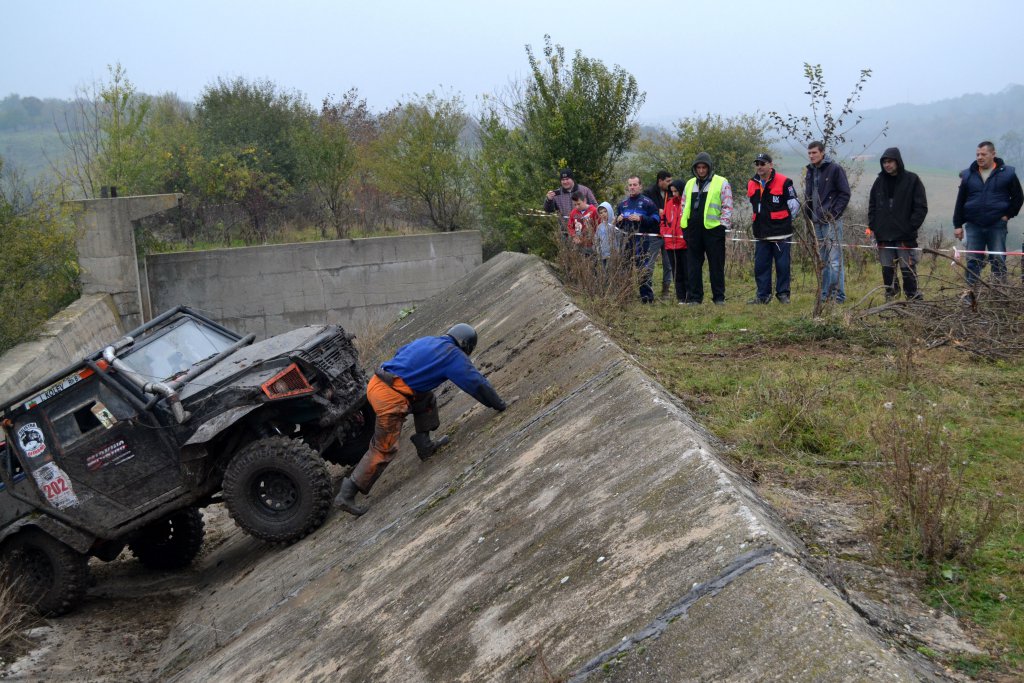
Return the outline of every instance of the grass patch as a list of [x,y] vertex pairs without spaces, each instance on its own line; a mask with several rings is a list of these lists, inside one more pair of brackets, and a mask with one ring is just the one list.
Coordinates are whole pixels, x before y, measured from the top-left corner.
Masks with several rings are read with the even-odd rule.
[[[932,605],[974,625],[992,656],[948,661],[967,673],[990,670],[1024,674],[1024,469],[1024,411],[1019,388],[1024,381],[1024,361],[988,361],[947,346],[927,350],[898,319],[862,324],[849,315],[855,304],[833,307],[813,319],[814,280],[795,268],[792,304],[745,305],[750,276],[733,272],[727,280],[727,305],[677,306],[674,302],[587,310],[607,327],[612,337],[694,412],[701,422],[731,447],[729,453],[752,478],[792,486],[811,487],[820,494],[877,501],[878,520],[890,522],[880,533],[881,560],[920,577],[923,598]],[[947,467],[944,474],[925,483],[932,496],[924,518],[938,524],[923,541],[907,506],[919,499],[901,498],[891,484],[894,438],[887,403],[914,422],[919,414],[928,428],[906,436],[903,486],[922,486],[911,474],[924,468]],[[878,265],[847,270],[848,300],[856,302],[879,284]],[[945,444],[930,465],[915,449],[942,434]],[[990,529],[984,530],[986,507],[997,503],[1003,510]],[[941,478],[946,490],[930,489]]]

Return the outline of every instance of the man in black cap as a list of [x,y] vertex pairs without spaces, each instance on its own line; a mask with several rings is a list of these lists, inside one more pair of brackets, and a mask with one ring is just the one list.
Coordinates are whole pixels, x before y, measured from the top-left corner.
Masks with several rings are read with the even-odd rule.
[[792,180],[774,171],[772,157],[766,153],[758,153],[754,159],[755,173],[748,183],[747,193],[752,207],[752,231],[756,240],[755,245],[754,271],[757,290],[756,297],[747,303],[754,304],[768,304],[772,296],[772,264],[775,264],[776,280],[775,295],[780,304],[788,304],[790,300],[791,239],[793,234],[792,220],[799,210],[799,203]]
[[560,188],[547,192],[544,204],[544,210],[548,213],[558,212],[560,224],[564,238],[567,234],[567,225],[569,216],[573,208],[572,193],[578,190],[589,205],[597,205],[596,199],[593,193],[589,188],[575,182],[572,170],[568,168],[564,168],[559,171],[560,181]]

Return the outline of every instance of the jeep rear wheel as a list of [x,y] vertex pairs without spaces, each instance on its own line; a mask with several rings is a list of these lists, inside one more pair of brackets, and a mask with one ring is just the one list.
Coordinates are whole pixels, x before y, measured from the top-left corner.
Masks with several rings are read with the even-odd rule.
[[28,529],[18,533],[3,546],[3,564],[11,581],[15,582],[15,595],[19,601],[33,605],[42,616],[58,616],[72,610],[84,597],[89,581],[88,557],[38,529]]
[[152,569],[178,569],[188,566],[198,554],[203,542],[203,519],[200,509],[193,507],[189,507],[175,512],[143,528],[138,536],[129,542],[128,546],[137,559],[145,566]]
[[224,496],[230,515],[243,530],[256,538],[278,543],[292,543],[312,532],[322,524],[329,512],[332,494],[331,480],[325,463],[314,451],[301,441],[283,437],[270,437],[251,443],[232,458],[225,472],[223,484]]

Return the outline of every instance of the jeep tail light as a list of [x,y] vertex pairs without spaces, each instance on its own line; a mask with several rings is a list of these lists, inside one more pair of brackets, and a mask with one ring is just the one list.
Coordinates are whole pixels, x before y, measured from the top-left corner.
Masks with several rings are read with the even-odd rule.
[[278,399],[311,393],[315,391],[294,362],[276,375],[262,384],[261,388],[269,399]]

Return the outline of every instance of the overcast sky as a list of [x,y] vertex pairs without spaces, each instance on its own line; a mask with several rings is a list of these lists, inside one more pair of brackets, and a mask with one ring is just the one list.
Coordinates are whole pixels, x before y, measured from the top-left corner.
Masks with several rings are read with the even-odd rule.
[[633,73],[647,97],[639,120],[665,124],[697,112],[803,111],[807,102],[802,63],[822,63],[835,102],[840,103],[864,67],[874,70],[860,107],[871,108],[906,102],[923,103],[970,93],[992,93],[1024,80],[1019,37],[1024,27],[1023,1],[880,0],[744,2],[738,0],[653,2],[471,2],[279,0],[178,0],[168,3],[116,0],[16,0],[5,3],[0,38],[0,95],[70,98],[76,87],[107,78],[106,65],[120,62],[140,91],[155,94],[171,91],[192,102],[218,77],[268,78],[282,87],[303,92],[312,104],[355,85],[376,111],[412,94],[442,89],[461,93],[472,111],[478,110],[479,95],[496,91],[527,73],[526,43],[540,53],[545,32],[557,43]]

